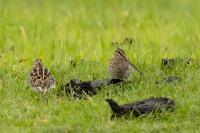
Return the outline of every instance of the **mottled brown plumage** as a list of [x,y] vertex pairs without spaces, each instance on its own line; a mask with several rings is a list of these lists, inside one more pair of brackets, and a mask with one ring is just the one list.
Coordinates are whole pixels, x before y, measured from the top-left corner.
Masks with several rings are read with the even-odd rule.
[[35,91],[43,92],[47,92],[48,91],[56,86],[56,84],[55,80],[53,76],[49,70],[43,66],[42,61],[41,59],[36,59],[34,62],[34,67],[31,73],[30,74],[29,82],[31,86],[32,86]]
[[125,53],[122,49],[119,48],[118,47],[116,51],[115,49],[114,55],[110,62],[108,70],[109,70],[109,71],[112,76],[112,78],[120,79],[124,79],[128,78],[131,74],[132,72],[132,68],[134,68],[142,75],[144,74],[136,67],[126,58]]

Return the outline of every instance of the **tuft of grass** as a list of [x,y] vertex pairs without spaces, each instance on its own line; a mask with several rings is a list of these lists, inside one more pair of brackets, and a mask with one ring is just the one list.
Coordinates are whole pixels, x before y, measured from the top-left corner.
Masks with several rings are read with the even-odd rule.
[[[200,88],[199,83],[200,77],[198,57],[200,56],[200,25],[199,9],[200,2],[197,0],[129,0],[106,0],[96,1],[88,0],[84,1],[80,0],[14,0],[0,0],[0,102],[0,128],[2,132],[199,132],[200,114]],[[132,83],[127,85],[123,85],[119,87],[113,86],[103,88],[97,95],[88,100],[80,99],[70,99],[67,97],[56,97],[56,91],[59,87],[47,94],[39,94],[34,92],[27,84],[28,77],[34,58],[40,58],[44,60],[44,64],[52,71],[60,85],[67,82],[71,79],[77,78],[83,80],[88,80],[108,78],[110,76],[107,71],[108,63],[116,47],[112,42],[123,42],[126,37],[134,39],[131,44],[123,43],[118,45],[125,50],[129,59],[145,73],[145,77],[140,81],[136,72],[130,79]],[[124,119],[110,120],[111,111],[105,100],[108,96],[122,103],[127,103],[152,96],[163,96],[172,98],[177,102],[176,111],[172,113],[159,115],[154,117],[150,116],[125,120]],[[162,58],[174,58],[172,57],[185,58],[191,57],[195,60],[192,64],[185,66],[180,63],[171,69],[161,69],[161,62]],[[179,76],[183,79],[175,85],[163,83],[156,85],[157,81],[168,75],[175,75]],[[72,60],[76,62],[76,66],[70,65]]]

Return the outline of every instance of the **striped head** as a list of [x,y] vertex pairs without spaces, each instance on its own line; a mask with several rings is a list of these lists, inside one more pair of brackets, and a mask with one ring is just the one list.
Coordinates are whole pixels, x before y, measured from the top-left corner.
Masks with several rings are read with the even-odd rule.
[[34,67],[43,67],[43,64],[41,59],[37,59],[32,63],[34,63]]
[[32,86],[35,91],[46,92],[50,90],[50,89],[55,87],[56,83],[54,78],[50,71],[46,68],[43,67],[43,64],[41,59],[36,59],[34,62],[34,66],[30,74],[29,81],[30,85]]

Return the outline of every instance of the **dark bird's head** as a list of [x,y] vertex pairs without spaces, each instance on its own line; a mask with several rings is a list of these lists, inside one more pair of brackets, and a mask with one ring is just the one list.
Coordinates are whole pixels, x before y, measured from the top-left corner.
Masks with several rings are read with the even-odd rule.
[[123,108],[117,104],[117,102],[111,99],[106,99],[106,100],[109,104],[113,112],[116,113],[120,112]]

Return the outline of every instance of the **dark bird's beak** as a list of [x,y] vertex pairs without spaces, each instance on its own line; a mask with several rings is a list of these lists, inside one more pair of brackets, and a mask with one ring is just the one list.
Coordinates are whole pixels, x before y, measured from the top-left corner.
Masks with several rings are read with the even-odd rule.
[[112,110],[114,113],[118,112],[122,110],[121,106],[118,105],[117,102],[111,99],[106,99],[106,100],[110,106]]

